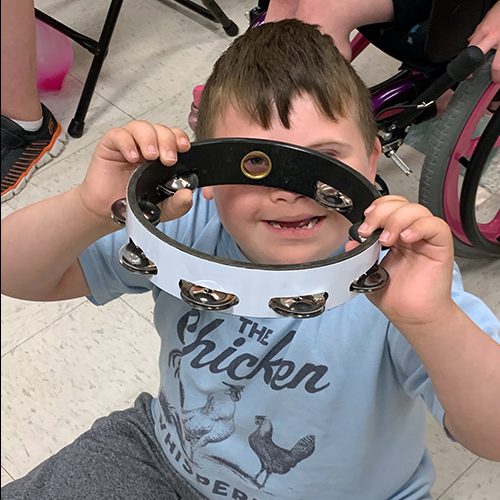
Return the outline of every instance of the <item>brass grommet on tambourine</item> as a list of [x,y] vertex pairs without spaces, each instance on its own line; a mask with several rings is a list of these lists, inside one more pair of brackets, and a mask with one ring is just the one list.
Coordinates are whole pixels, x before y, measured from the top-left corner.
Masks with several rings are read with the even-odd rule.
[[232,184],[255,185],[291,191],[310,198],[329,210],[338,212],[354,225],[363,220],[363,212],[380,195],[376,188],[360,173],[339,161],[312,150],[280,142],[256,139],[231,138],[194,142],[188,152],[178,154],[178,162],[169,168],[157,161],[138,167],[129,181],[126,201],[118,200],[113,209],[113,218],[126,226],[129,242],[120,252],[120,260],[128,270],[146,275],[154,285],[198,309],[251,317],[281,317],[310,318],[339,305],[359,294],[371,293],[383,287],[388,281],[387,273],[377,265],[380,254],[379,230],[360,242],[353,250],[323,260],[295,265],[264,265],[216,257],[189,247],[168,236],[157,227],[160,211],[157,205],[180,189]]

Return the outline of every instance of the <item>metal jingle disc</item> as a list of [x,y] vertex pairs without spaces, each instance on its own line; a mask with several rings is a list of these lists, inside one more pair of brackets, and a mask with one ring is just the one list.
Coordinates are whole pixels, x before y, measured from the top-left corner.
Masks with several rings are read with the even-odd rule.
[[328,295],[329,294],[325,292],[316,294],[292,297],[275,297],[269,300],[269,307],[282,316],[290,316],[298,318],[309,318],[317,316],[323,313]]
[[161,210],[157,205],[150,201],[146,200],[139,201],[139,206],[144,216],[151,224],[156,225],[160,222]]
[[126,269],[132,272],[145,275],[157,274],[158,271],[156,265],[148,259],[140,248],[138,247],[130,240],[128,244],[124,245],[119,252],[119,260],[121,265]]
[[176,192],[181,189],[185,188],[190,189],[194,191],[199,185],[199,181],[198,176],[194,173],[189,173],[182,175],[176,175],[169,180],[164,183],[158,185],[157,189],[167,195],[172,196]]
[[385,269],[377,264],[375,265],[353,282],[352,282],[349,290],[360,293],[371,293],[379,290],[385,287],[389,280],[389,275]]
[[117,200],[112,204],[111,209],[111,219],[119,225],[123,227],[126,223],[126,219],[127,203],[126,198],[122,198]]
[[225,310],[238,304],[239,300],[236,295],[212,289],[186,281],[181,279],[179,282],[181,297],[187,304],[196,309],[207,310]]
[[328,209],[336,211],[340,213],[346,213],[351,211],[353,207],[353,201],[345,194],[333,187],[320,181],[317,181],[314,196],[315,201],[320,205]]

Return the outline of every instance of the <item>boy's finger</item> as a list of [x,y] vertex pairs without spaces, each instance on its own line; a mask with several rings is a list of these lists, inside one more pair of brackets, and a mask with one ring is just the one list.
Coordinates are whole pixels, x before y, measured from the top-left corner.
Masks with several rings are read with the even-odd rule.
[[171,128],[172,133],[175,135],[177,143],[177,147],[178,151],[183,152],[185,152],[190,149],[191,145],[191,143],[188,135],[181,129],[173,127],[174,128]]
[[397,201],[403,203],[410,203],[407,199],[401,196],[397,195],[386,195],[376,199],[364,212],[365,216],[377,208],[388,203]]
[[97,155],[104,159],[112,161],[121,161],[123,158],[130,163],[136,163],[140,158],[140,154],[134,137],[125,128],[113,128],[106,134],[102,138],[97,145],[96,150]]
[[154,126],[150,122],[139,120],[135,120],[130,122],[124,127],[133,137],[138,147],[143,158],[150,161],[159,158],[159,148],[157,132]]
[[[410,204],[395,211],[389,215],[383,225],[383,230],[380,236],[380,241],[386,246],[390,246],[396,243],[401,238],[402,241],[413,242],[400,237],[403,234],[408,235],[411,227],[412,227],[420,220],[428,220],[429,224],[433,222],[438,226],[441,227],[440,220],[432,215],[429,210],[421,205],[415,204]],[[425,235],[423,234],[421,239],[425,239]]]
[[408,204],[389,214],[382,226],[383,230],[380,236],[380,241],[384,243],[384,245],[389,246],[395,243],[399,238],[401,233],[406,230],[419,219],[433,217],[430,211],[421,205],[417,204]]
[[170,197],[163,202],[161,206],[162,216],[162,220],[172,220],[180,217],[189,211],[192,205],[192,191],[189,189],[181,189],[175,193],[172,197]]
[[452,253],[452,235],[448,225],[441,219],[440,219],[431,215],[427,217],[419,218],[400,233],[400,239],[406,243],[415,243],[421,241],[425,241],[430,244],[437,247],[443,247],[448,249]]
[[171,166],[176,163],[177,159],[178,146],[177,142],[177,138],[173,129],[158,123],[155,127],[158,139],[159,149],[159,156],[161,161],[164,165]]
[[389,215],[404,206],[409,204],[408,200],[401,197],[387,198],[382,202],[374,202],[365,212],[365,218],[363,223],[359,226],[358,231],[361,236],[369,236],[372,232],[381,227],[383,227]]

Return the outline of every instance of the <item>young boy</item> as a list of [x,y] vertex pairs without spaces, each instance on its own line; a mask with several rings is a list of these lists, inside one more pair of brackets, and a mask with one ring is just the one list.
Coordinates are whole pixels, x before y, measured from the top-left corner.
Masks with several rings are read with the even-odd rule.
[[[160,357],[161,380],[158,398],[141,394],[133,408],[99,419],[89,431],[21,479],[4,487],[4,498],[228,498],[347,499],[429,498],[434,472],[424,445],[424,412],[422,400],[453,437],[475,453],[490,459],[500,460],[500,375],[499,322],[480,300],[464,292],[453,259],[452,239],[447,225],[423,207],[396,196],[381,197],[366,210],[362,235],[383,227],[382,243],[390,249],[382,263],[391,276],[389,286],[368,298],[361,295],[315,318],[246,318],[222,312],[199,311],[157,288],[146,278],[122,269],[117,254],[127,237],[110,220],[110,204],[124,196],[128,179],[140,161],[159,159],[168,167],[191,145],[183,131],[139,120],[108,132],[98,144],[84,181],[74,189],[16,212],[3,220],[2,293],[33,300],[57,300],[85,296],[98,305],[127,293],[154,292],[156,325],[162,342]],[[253,28],[237,39],[218,60],[204,90],[197,130],[198,138],[248,137],[278,140],[312,148],[339,159],[373,180],[380,151],[367,90],[334,46],[330,37],[299,21],[289,20]],[[183,189],[163,203],[164,231],[181,242],[217,256],[266,264],[310,262],[350,247],[344,218],[323,208],[308,198],[276,188],[228,185],[203,188],[203,195]]]

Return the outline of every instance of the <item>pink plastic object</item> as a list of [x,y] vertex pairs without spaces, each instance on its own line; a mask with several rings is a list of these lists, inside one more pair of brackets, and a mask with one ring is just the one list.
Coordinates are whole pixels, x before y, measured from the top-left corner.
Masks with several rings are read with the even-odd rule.
[[191,129],[194,131],[196,130],[197,121],[198,107],[201,100],[202,93],[204,88],[204,84],[195,86],[192,92],[193,94],[193,99],[190,112],[188,119],[188,123]]
[[37,86],[40,91],[57,91],[61,90],[64,80],[73,63],[73,48],[71,40],[61,33],[37,19],[36,24],[37,64]]

